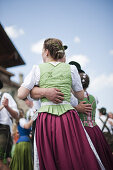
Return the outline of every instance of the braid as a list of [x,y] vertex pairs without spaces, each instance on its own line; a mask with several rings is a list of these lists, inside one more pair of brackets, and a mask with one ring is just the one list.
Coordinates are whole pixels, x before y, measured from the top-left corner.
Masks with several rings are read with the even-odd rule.
[[62,43],[63,42],[58,39],[52,38],[48,38],[50,39],[46,39],[44,42],[44,48],[49,50],[50,54],[53,58],[53,59],[57,60],[63,58],[65,54],[65,52],[64,48],[62,44]]

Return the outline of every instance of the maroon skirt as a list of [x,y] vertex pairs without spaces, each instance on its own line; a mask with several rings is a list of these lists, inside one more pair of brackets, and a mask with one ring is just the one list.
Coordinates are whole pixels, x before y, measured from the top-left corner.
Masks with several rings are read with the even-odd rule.
[[71,110],[60,116],[56,116],[48,113],[39,113],[36,124],[36,131],[35,135],[36,139],[36,143],[38,152],[39,160],[40,170],[100,170],[100,167],[94,154],[89,144],[87,139],[83,128],[79,117],[76,111],[75,110]]
[[106,169],[107,170],[113,170],[113,156],[109,146],[103,134],[98,126],[97,125],[93,127],[93,128],[85,126],[85,128],[91,139],[100,158],[103,164]]

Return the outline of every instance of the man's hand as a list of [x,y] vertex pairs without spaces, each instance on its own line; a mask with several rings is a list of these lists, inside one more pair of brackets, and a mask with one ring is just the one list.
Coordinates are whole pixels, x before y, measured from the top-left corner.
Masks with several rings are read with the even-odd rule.
[[75,107],[78,112],[87,114],[88,116],[89,112],[93,111],[92,110],[92,108],[91,104],[86,104],[85,105],[86,101],[82,101]]
[[18,119],[18,112],[14,110],[9,106],[9,102],[8,98],[4,97],[3,102],[2,100],[2,104],[7,110],[13,118]]
[[5,96],[2,102],[2,106],[3,104],[6,109],[8,106],[9,101]]
[[45,88],[45,92],[44,93],[46,98],[54,103],[59,104],[57,103],[62,103],[62,102],[64,99],[63,95],[64,97],[64,95],[59,89],[55,88]]
[[45,97],[49,100],[55,103],[55,104],[62,103],[62,102],[64,99],[63,95],[64,97],[64,95],[59,89],[55,88],[44,88],[34,87],[30,92],[30,96],[34,99],[39,99]]

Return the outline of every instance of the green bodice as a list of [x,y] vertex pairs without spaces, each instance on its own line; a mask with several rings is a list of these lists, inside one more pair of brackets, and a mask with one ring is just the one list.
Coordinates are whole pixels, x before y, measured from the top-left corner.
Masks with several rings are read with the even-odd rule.
[[60,116],[61,115],[67,111],[73,109],[75,109],[70,105],[71,89],[72,81],[71,76],[71,72],[70,65],[68,64],[62,63],[58,63],[56,66],[50,63],[44,63],[39,65],[40,71],[40,78],[39,87],[44,88],[58,88],[64,95],[64,103],[66,104],[60,104],[54,105],[56,104],[51,104],[51,103],[48,99],[44,98],[41,99],[41,107],[38,112],[47,112],[56,115]]
[[80,118],[83,123],[84,126],[87,126],[92,127],[96,125],[95,121],[96,107],[96,102],[95,98],[91,95],[89,95],[82,100],[82,101],[86,101],[85,105],[86,104],[91,104],[92,106],[92,113],[91,111],[87,117],[87,115],[83,113],[79,113]]

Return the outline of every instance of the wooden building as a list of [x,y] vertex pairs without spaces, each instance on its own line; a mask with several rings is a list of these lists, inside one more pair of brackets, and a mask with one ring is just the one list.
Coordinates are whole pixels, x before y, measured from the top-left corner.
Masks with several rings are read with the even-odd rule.
[[[4,29],[2,25],[0,23],[0,78],[3,83],[3,88],[0,90],[3,92],[7,92],[11,94],[14,98],[16,101],[18,105],[18,107],[22,108],[24,105],[24,112],[27,108],[27,106],[25,106],[25,102],[23,101],[18,99],[17,96],[17,91],[20,86],[20,83],[17,83],[13,81],[11,81],[11,77],[15,75],[7,71],[7,68],[11,67],[15,67],[20,65],[24,65],[25,63],[19,53],[10,39]],[[22,76],[20,73],[20,78],[22,78]],[[20,80],[21,82],[23,81],[21,80]]]

